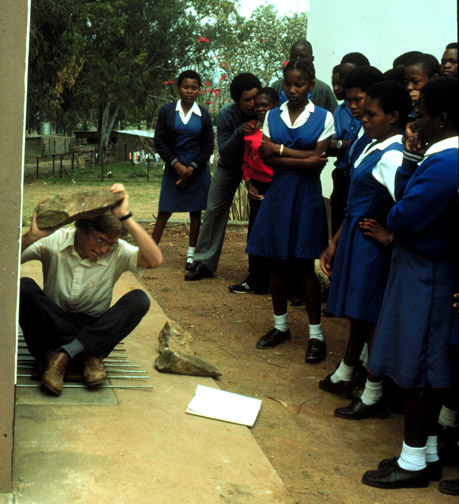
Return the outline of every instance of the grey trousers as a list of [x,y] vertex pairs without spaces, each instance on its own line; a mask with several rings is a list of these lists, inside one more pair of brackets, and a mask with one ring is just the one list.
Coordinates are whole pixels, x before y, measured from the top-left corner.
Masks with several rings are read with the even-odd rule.
[[215,272],[217,268],[223,244],[230,208],[236,191],[242,179],[242,172],[240,168],[229,169],[217,166],[216,170],[212,179],[208,195],[207,206],[194,255],[194,265],[200,265],[209,271]]

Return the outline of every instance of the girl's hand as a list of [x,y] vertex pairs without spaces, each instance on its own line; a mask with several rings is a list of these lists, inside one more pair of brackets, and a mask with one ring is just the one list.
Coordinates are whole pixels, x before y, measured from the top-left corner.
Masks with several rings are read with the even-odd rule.
[[250,180],[247,182],[247,186],[248,194],[249,198],[256,200],[263,200],[263,196],[259,194],[258,190],[254,187]]
[[259,153],[262,159],[266,159],[275,156],[279,156],[280,154],[280,144],[277,144],[269,140],[265,140],[267,139],[261,141],[261,145],[259,148]]
[[192,172],[189,171],[189,167],[187,167],[178,161],[177,163],[175,163],[173,167],[175,170],[180,179],[187,180],[191,179]]
[[334,257],[336,253],[336,244],[332,241],[328,247],[323,251],[320,257],[320,263],[322,271],[329,277],[331,277],[333,268]]
[[359,222],[359,226],[363,234],[377,242],[383,246],[388,247],[392,241],[390,238],[391,234],[380,224],[376,220],[369,218],[365,218]]
[[402,141],[406,149],[410,151],[420,153],[424,153],[426,149],[423,145],[419,136],[418,126],[416,121],[409,123],[406,126],[404,134]]
[[320,171],[324,168],[328,161],[328,157],[327,157],[325,152],[324,152],[319,155],[318,154],[314,154],[311,156],[305,159],[305,167],[308,168],[316,168],[320,170]]

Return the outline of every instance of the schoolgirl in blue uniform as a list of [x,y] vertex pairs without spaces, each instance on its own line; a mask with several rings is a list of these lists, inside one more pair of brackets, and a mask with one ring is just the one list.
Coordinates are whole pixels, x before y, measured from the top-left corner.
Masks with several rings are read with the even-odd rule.
[[201,211],[206,209],[210,178],[208,161],[213,152],[214,144],[214,136],[211,117],[205,108],[197,105],[196,100],[201,84],[201,79],[198,73],[188,69],[179,75],[177,85],[180,96],[180,100],[165,104],[160,110],[155,130],[155,149],[166,163],[159,200],[159,212],[152,236],[156,243],[159,243],[167,222],[173,212],[190,212],[190,233],[186,264],[187,270],[191,266],[201,223]]
[[[365,97],[362,123],[366,134],[373,139],[353,165],[350,172],[350,186],[343,224],[321,257],[322,270],[331,277],[327,311],[338,316],[348,315],[350,322],[350,332],[344,358],[336,372],[319,383],[320,388],[346,398],[352,397],[352,373],[365,342],[370,346],[378,318],[389,270],[391,251],[391,236],[384,227],[388,212],[395,202],[394,191],[395,174],[402,161],[403,155],[402,132],[405,127],[411,108],[410,96],[402,84],[391,81],[383,81],[369,87]],[[382,380],[368,380],[361,398],[354,399],[349,406],[336,409],[335,416],[353,420],[371,417],[387,417],[387,411],[382,399]]]
[[316,362],[325,359],[325,348],[320,321],[320,286],[314,270],[314,259],[318,257],[328,241],[327,222],[320,179],[320,173],[328,158],[324,157],[334,132],[332,114],[308,101],[308,94],[314,85],[315,71],[311,61],[298,59],[290,61],[284,70],[284,89],[289,101],[279,107],[268,112],[263,126],[264,139],[259,151],[266,164],[273,166],[273,177],[257,216],[247,246],[247,253],[271,258],[270,285],[274,311],[274,328],[258,341],[257,348],[268,348],[291,339],[287,321],[287,275],[288,263],[295,260],[297,276],[302,279],[305,292],[306,306],[310,324],[309,331],[310,338],[306,355],[306,362]]
[[396,176],[396,204],[389,213],[387,221],[388,230],[395,235],[395,239],[390,271],[370,358],[369,370],[376,375],[387,375],[406,389],[405,410],[405,436],[400,457],[382,461],[377,470],[366,472],[362,479],[365,484],[381,488],[424,487],[441,477],[441,466],[437,452],[438,415],[441,402],[441,389],[451,386],[451,372],[449,354],[450,333],[453,311],[451,307],[453,297],[454,265],[458,253],[457,244],[459,219],[457,198],[459,182],[458,169],[458,79],[451,77],[441,77],[426,84],[421,90],[415,127],[407,127],[404,161]]

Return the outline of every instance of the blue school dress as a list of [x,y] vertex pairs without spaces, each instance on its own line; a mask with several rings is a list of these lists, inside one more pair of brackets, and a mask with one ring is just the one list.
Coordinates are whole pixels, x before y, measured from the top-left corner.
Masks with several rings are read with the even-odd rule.
[[[208,192],[210,183],[210,177],[208,161],[213,150],[213,136],[211,120],[207,111],[200,106],[202,117],[190,111],[191,117],[188,122],[184,124],[176,107],[176,102],[164,105],[158,117],[155,134],[155,146],[157,151],[166,162],[161,188],[159,203],[159,211],[168,213],[179,212],[192,212],[206,209]],[[196,167],[187,187],[181,188],[176,185],[178,178],[177,173],[170,163],[172,159],[176,159],[186,166],[192,165]]]
[[[285,260],[292,258],[310,260],[317,258],[328,243],[328,234],[326,212],[323,200],[320,174],[306,171],[301,172],[277,170],[274,168],[272,181],[264,197],[249,238],[246,252],[249,254]],[[283,144],[287,147],[299,150],[310,150],[314,149],[318,139],[324,130],[328,111],[316,106],[303,125],[296,128],[289,128],[281,118],[282,108],[270,110],[267,119],[269,127],[270,138],[274,143]]]
[[449,387],[451,378],[449,354],[450,335],[453,312],[452,307],[454,274],[453,263],[457,256],[457,231],[459,227],[457,195],[458,189],[458,139],[457,137],[436,143],[429,148],[422,163],[407,171],[407,156],[397,176],[396,182],[411,170],[411,175],[404,189],[403,196],[388,214],[388,229],[396,235],[388,280],[370,358],[369,370],[376,375],[388,375],[404,388],[431,387]]
[[393,158],[400,161],[394,167],[394,175],[402,160],[403,146],[401,142],[401,135],[396,136],[382,144],[380,149],[369,150],[357,167],[351,169],[350,175],[351,179],[345,215],[335,257],[326,311],[340,317],[346,315],[373,324],[377,323],[389,271],[391,248],[383,246],[371,238],[363,235],[358,223],[364,217],[372,218],[385,227],[387,215],[394,202],[387,188],[374,177],[373,171],[384,155],[392,151],[398,151],[401,155]]

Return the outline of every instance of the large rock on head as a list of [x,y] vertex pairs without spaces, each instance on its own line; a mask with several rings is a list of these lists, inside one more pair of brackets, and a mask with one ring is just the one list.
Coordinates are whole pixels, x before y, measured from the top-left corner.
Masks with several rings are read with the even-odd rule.
[[46,228],[59,227],[78,219],[83,218],[92,218],[102,214],[120,204],[124,197],[124,192],[113,193],[107,188],[96,188],[90,190],[78,191],[71,193],[59,194],[39,204],[37,208],[37,223],[39,228]]

